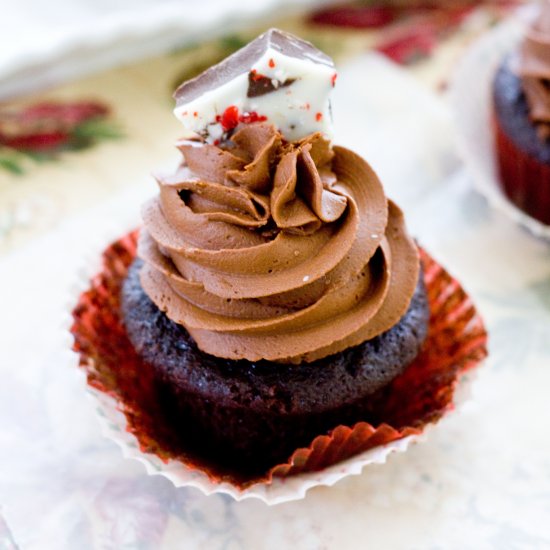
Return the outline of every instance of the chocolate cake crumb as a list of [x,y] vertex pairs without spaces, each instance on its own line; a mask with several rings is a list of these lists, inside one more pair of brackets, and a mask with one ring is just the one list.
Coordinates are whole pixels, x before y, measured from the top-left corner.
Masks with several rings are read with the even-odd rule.
[[141,287],[139,279],[140,260],[136,260],[130,269],[122,291],[122,314],[128,335],[138,354],[155,369],[158,375],[158,390],[165,417],[175,426],[181,426],[182,452],[190,446],[206,460],[215,461],[223,458],[223,464],[235,472],[262,473],[275,464],[286,460],[296,448],[308,445],[315,436],[325,433],[340,424],[352,425],[360,420],[376,425],[380,422],[376,410],[388,384],[412,362],[419,352],[426,337],[429,313],[425,287],[421,274],[408,311],[392,329],[360,345],[314,362],[294,365],[261,361],[231,360],[214,357],[199,350],[185,328],[173,322],[153,304]]

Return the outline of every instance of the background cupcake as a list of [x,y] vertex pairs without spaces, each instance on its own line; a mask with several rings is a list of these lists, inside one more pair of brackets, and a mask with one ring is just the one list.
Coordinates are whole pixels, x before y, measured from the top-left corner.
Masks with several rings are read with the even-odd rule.
[[518,51],[508,58],[499,68],[494,81],[493,90],[497,157],[501,182],[505,192],[512,202],[528,214],[546,224],[550,224],[550,3],[546,0],[540,6],[539,13],[528,29]]

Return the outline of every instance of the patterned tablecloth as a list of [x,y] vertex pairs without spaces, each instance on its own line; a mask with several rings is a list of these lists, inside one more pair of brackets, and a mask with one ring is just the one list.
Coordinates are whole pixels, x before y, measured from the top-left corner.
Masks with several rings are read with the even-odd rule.
[[232,550],[266,548],[503,549],[550,548],[550,451],[548,389],[550,385],[550,253],[548,247],[488,208],[483,199],[471,191],[470,180],[455,151],[451,119],[444,95],[448,75],[464,47],[511,8],[504,5],[460,9],[448,2],[449,7],[436,9],[369,7],[354,12],[341,8],[276,23],[311,40],[335,57],[341,69],[333,101],[338,141],[362,154],[376,167],[389,194],[404,207],[410,228],[426,248],[465,284],[485,317],[490,335],[490,357],[474,386],[471,402],[431,431],[427,441],[332,488],[313,489],[305,500],[269,508],[253,500],[237,503],[223,496],[204,497],[194,489],[175,489],[167,479],[147,476],[141,465],[125,460],[115,445],[102,438],[79,372],[66,366],[69,337],[59,329],[67,309],[67,289],[94,245],[100,244],[107,228],[120,233],[138,223],[139,204],[156,189],[148,173],[160,166],[173,165],[178,157],[172,144],[179,131],[170,95],[175,84],[230,52],[259,30],[255,29],[92,76],[0,106],[0,429],[0,548],[141,548],[200,548]]

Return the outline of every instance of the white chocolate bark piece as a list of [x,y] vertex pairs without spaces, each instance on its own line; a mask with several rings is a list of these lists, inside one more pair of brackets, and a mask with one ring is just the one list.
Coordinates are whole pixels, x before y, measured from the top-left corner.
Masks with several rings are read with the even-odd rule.
[[267,121],[275,125],[287,140],[296,140],[315,132],[321,132],[332,139],[332,125],[329,96],[336,79],[336,73],[332,59],[309,43],[278,29],[270,29],[243,48],[195,78],[182,84],[175,92],[176,106],[174,113],[183,124],[187,135],[198,134],[209,143],[217,143],[222,140],[239,124],[257,121]]

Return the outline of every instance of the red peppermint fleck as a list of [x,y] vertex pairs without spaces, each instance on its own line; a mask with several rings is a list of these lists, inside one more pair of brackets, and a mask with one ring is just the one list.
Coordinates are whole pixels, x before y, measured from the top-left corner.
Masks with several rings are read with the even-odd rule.
[[232,105],[227,108],[222,115],[216,115],[215,121],[221,124],[225,132],[233,129],[240,123],[248,124],[250,123],[267,121],[267,117],[263,115],[259,115],[256,111],[244,112],[240,115],[237,106]]
[[269,77],[257,72],[254,68],[250,72],[253,81],[258,81]]
[[267,120],[267,117],[263,115],[259,115],[257,112],[253,111],[251,112],[245,112],[239,116],[239,122],[243,123],[247,123],[262,122]]
[[198,113],[196,110],[193,114],[194,117],[198,117]]
[[331,82],[333,88],[334,87],[337,79],[337,73],[334,73],[331,78]]
[[239,109],[234,105],[227,107],[221,117],[220,121],[224,130],[227,131],[234,129],[238,125],[239,121]]
[[270,58],[268,64],[270,68],[274,68],[275,67],[275,63],[273,59],[274,58]]
[[317,112],[315,118],[317,122],[321,121],[323,117],[322,113],[318,112],[318,114]]

